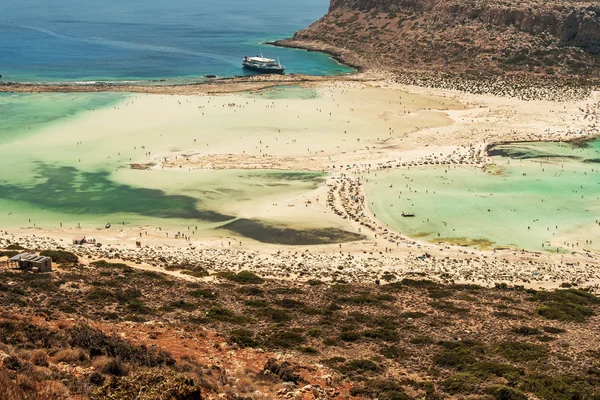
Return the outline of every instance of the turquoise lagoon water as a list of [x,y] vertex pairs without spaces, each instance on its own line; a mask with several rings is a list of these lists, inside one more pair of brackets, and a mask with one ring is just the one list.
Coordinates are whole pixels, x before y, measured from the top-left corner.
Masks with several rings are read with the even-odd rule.
[[[573,249],[572,245],[579,243],[578,249],[600,250],[600,148],[600,140],[595,140],[584,144],[538,143],[522,143],[498,146],[491,150],[494,165],[483,170],[467,166],[451,168],[435,167],[414,168],[381,172],[368,176],[367,193],[370,208],[382,222],[410,236],[434,242],[441,241],[463,244],[484,248],[505,247],[555,251],[557,247]],[[415,218],[402,217],[401,212],[414,212]]]
[[49,93],[41,95],[29,94],[0,93],[0,145],[16,139],[22,138],[26,135],[35,133],[37,129],[51,123],[67,121],[83,111],[91,110],[108,106],[124,99],[125,95],[114,93],[100,93],[92,95],[53,93]]
[[209,75],[228,76],[252,74],[241,68],[241,59],[246,55],[258,54],[261,48],[265,56],[279,57],[290,73],[303,73],[315,75],[331,75],[348,73],[352,70],[341,65],[325,54],[261,45],[266,41],[289,37],[296,31],[308,26],[327,12],[328,0],[293,1],[289,0],[222,0],[217,2],[192,0],[106,0],[101,2],[89,0],[63,0],[57,3],[40,0],[9,0],[2,3],[2,16],[0,20],[0,73],[5,81],[80,81],[169,80],[184,81]]
[[[238,218],[240,211],[262,201],[267,203],[309,192],[323,183],[323,174],[310,172],[210,170],[189,173],[177,170],[140,171],[131,169],[118,161],[78,152],[74,145],[78,138],[66,141],[48,136],[46,127],[76,118],[82,114],[124,100],[127,95],[98,93],[78,94],[45,94],[5,94],[0,96],[0,113],[8,118],[0,118],[0,228],[21,228],[25,227],[48,228],[101,228],[108,222],[114,225],[127,227],[150,226],[179,231],[187,231],[187,227],[213,234],[236,234],[267,242],[292,244],[334,242],[356,239],[350,234],[339,229],[307,224],[301,227],[269,220]],[[81,140],[86,140],[86,131],[81,131]],[[305,93],[294,91],[293,96]],[[51,147],[39,143],[53,143]]]

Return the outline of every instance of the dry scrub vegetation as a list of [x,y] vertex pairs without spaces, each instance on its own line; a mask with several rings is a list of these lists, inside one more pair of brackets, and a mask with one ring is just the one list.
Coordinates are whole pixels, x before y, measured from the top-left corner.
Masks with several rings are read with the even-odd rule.
[[50,275],[0,269],[0,399],[52,398],[175,399],[223,398],[232,399],[309,398],[422,399],[462,398],[505,399],[600,399],[600,345],[598,339],[600,299],[574,287],[557,291],[542,292],[506,286],[491,289],[472,285],[443,285],[427,280],[392,280],[382,285],[328,284],[315,280],[306,283],[266,280],[248,271],[217,274],[214,282],[190,282],[101,260],[84,267],[66,257],[66,263]]

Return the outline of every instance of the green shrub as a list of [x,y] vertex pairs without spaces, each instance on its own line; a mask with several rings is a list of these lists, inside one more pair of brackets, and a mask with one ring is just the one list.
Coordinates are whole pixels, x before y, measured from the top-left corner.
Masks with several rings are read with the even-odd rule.
[[434,339],[432,337],[428,336],[418,336],[411,338],[409,342],[412,344],[419,345],[427,345],[432,344],[434,343]]
[[386,400],[410,400],[411,398],[397,380],[393,380],[368,380],[360,386],[352,388],[350,394],[353,396],[361,396],[362,398]]
[[166,280],[166,276],[165,274],[153,271],[144,270],[142,271],[137,271],[136,273],[136,277],[150,279],[160,281],[164,281]]
[[386,358],[391,359],[393,360],[402,358],[407,356],[408,352],[405,350],[396,346],[389,346],[387,347],[382,347],[380,350],[380,354],[384,356]]
[[138,299],[132,299],[127,302],[126,308],[130,311],[137,314],[144,314],[144,315],[152,313],[152,309],[149,307],[142,301]]
[[469,373],[463,372],[458,372],[450,377],[443,381],[442,386],[445,391],[452,394],[462,393],[466,393],[471,394],[476,392],[476,389],[479,383],[479,379],[473,375]]
[[240,284],[262,284],[265,280],[257,275],[249,271],[240,271],[239,273],[227,272],[218,273],[217,275],[219,276]]
[[357,295],[346,297],[339,298],[339,301],[342,302],[357,305],[368,305],[377,304],[381,302],[378,298],[367,293],[362,293]]
[[257,308],[268,307],[269,303],[267,301],[263,300],[247,300],[243,303],[246,305],[250,307]]
[[466,347],[457,347],[452,349],[443,351],[435,355],[432,361],[437,365],[444,367],[459,368],[459,369],[464,368],[469,365],[475,363],[477,360],[470,350]]
[[428,293],[430,298],[435,299],[447,298],[453,295],[453,292],[452,292],[448,290],[437,288],[432,288],[434,289],[430,289]]
[[531,374],[525,376],[521,385],[520,389],[524,391],[533,393],[539,398],[545,400],[562,400],[585,399],[597,399],[600,394],[599,388],[600,382],[596,381],[590,381],[584,377],[569,375],[563,375],[553,376],[538,374]]
[[584,322],[588,317],[595,315],[590,308],[578,304],[568,303],[559,303],[553,302],[537,308],[536,312],[541,316],[548,319],[553,320],[565,321]]
[[275,303],[276,304],[281,307],[289,309],[299,309],[305,307],[304,303],[301,302],[296,300],[285,298],[287,299],[276,300]]
[[301,295],[305,293],[301,290],[301,289],[293,287],[277,287],[270,290],[270,293],[276,295]]
[[90,263],[90,265],[98,268],[109,269],[113,269],[120,270],[124,272],[134,272],[133,268],[125,264],[121,263],[111,263],[104,260],[98,260],[100,261],[95,261]]
[[259,343],[254,337],[254,333],[248,330],[242,329],[238,329],[230,331],[229,340],[232,342],[237,344],[242,347],[258,347]]
[[168,307],[175,309],[179,309],[187,311],[191,311],[195,310],[198,306],[197,304],[186,302],[188,301],[182,300],[179,300],[168,303]]
[[513,333],[524,336],[534,336],[539,334],[542,332],[538,329],[533,327],[523,326],[519,326],[521,327],[514,327],[512,330]]
[[298,333],[286,331],[281,331],[273,334],[266,343],[274,347],[285,348],[292,348],[305,343],[304,337]]
[[209,276],[209,272],[203,269],[202,269],[200,270],[181,270],[181,274],[190,276],[198,278],[203,278]]
[[[416,279],[404,278],[400,283],[401,286],[406,286],[415,288],[426,289],[427,289],[437,288],[441,286],[437,283],[433,281],[425,279]],[[388,285],[389,286],[393,284]]]
[[308,346],[303,346],[298,349],[298,350],[303,353],[308,354],[318,354],[319,352],[318,350],[312,347]]
[[77,256],[73,253],[67,251],[59,250],[45,250],[39,253],[42,256],[50,257],[53,262],[60,264],[76,264],[79,260]]
[[376,329],[374,330],[369,330],[363,331],[363,336],[369,338],[374,339],[378,339],[386,341],[397,341],[399,337],[398,333],[394,330],[386,329]]
[[246,319],[236,314],[232,311],[225,308],[217,305],[210,308],[206,313],[206,317],[215,320],[227,322],[238,323],[245,321]]
[[292,320],[292,316],[283,310],[276,309],[268,307],[258,310],[258,314],[262,316],[266,317],[270,319],[274,322],[284,322]]
[[126,376],[130,373],[128,369],[120,360],[112,358],[108,363],[104,365],[102,369],[102,373],[109,375],[116,376]]
[[127,377],[115,377],[109,380],[102,386],[97,389],[91,396],[91,400],[118,399],[196,399],[202,399],[202,393],[200,384],[188,374],[177,374],[169,370],[163,370],[155,371],[151,370],[149,371],[135,371]]
[[469,309],[457,307],[454,303],[447,301],[437,301],[431,303],[431,307],[439,310],[453,314],[462,314],[469,313]]
[[276,359],[270,358],[267,362],[263,368],[263,373],[267,372],[267,371],[276,376],[280,379],[285,382],[291,382],[297,385],[304,382],[304,381],[297,372],[295,367],[291,364],[287,362],[278,363]]
[[494,399],[499,400],[526,400],[529,398],[524,393],[517,389],[509,387],[502,385],[489,385],[485,390],[485,392],[491,395]]
[[162,365],[171,366],[175,364],[175,360],[167,353],[159,349],[142,346],[136,346],[116,336],[108,336],[101,331],[86,325],[76,325],[68,330],[69,339],[68,341],[71,346],[88,350],[92,358],[99,355],[104,355],[118,359],[127,362],[149,367],[153,367]]
[[524,374],[524,371],[511,365],[492,361],[481,361],[474,364],[468,368],[469,372],[483,379],[486,379],[492,376],[504,378],[509,382],[514,383]]
[[588,307],[600,303],[600,299],[594,295],[585,291],[576,289],[569,289],[565,290],[557,290],[550,292],[536,292],[532,300],[544,303],[535,311],[540,315],[548,319],[564,321],[585,322],[586,319],[594,315],[593,311]]
[[255,286],[244,286],[239,288],[236,291],[241,294],[246,295],[259,297],[263,297],[265,292],[261,289]]
[[524,342],[505,341],[499,345],[499,351],[502,356],[511,361],[516,362],[526,362],[539,360],[547,357],[548,353],[547,346]]
[[546,326],[542,328],[544,332],[552,334],[559,334],[567,332],[564,329],[550,326]]
[[357,341],[361,338],[361,334],[357,332],[353,331],[344,331],[340,333],[339,338],[344,341],[348,342],[352,342]]
[[376,371],[380,368],[373,361],[365,359],[355,359],[345,364],[344,369],[348,371],[357,371],[361,372],[370,371]]

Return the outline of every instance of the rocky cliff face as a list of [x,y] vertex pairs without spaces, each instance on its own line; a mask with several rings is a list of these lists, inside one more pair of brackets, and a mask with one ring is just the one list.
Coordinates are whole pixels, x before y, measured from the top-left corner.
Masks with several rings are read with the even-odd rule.
[[591,76],[600,73],[600,1],[555,1],[533,0],[524,2],[480,0],[331,0],[328,14],[305,30],[299,32],[293,37],[296,42],[320,43],[335,47],[342,52],[352,52],[361,64],[404,69],[437,69],[449,72],[469,72],[523,73],[549,75],[560,73]]

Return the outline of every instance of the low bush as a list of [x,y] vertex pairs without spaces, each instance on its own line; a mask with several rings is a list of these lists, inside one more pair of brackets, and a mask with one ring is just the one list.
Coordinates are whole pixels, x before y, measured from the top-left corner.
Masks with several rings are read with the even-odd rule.
[[533,393],[539,398],[545,400],[562,400],[585,399],[596,399],[600,397],[600,381],[597,379],[590,379],[590,377],[569,375],[557,375],[553,376],[540,374],[527,374],[524,378],[522,383],[519,388],[524,391]]
[[356,371],[361,372],[372,371],[376,371],[380,368],[373,361],[365,359],[355,359],[345,364],[343,369],[346,371]]
[[522,326],[518,327],[513,327],[512,332],[518,335],[525,336],[533,336],[541,334],[541,331],[537,328],[525,326]]
[[259,309],[258,314],[268,318],[274,322],[284,322],[292,320],[292,317],[286,311],[272,308],[270,307]]
[[432,337],[428,336],[418,336],[411,338],[409,342],[412,344],[419,345],[427,345],[432,344],[434,343],[434,339]]
[[53,357],[56,362],[75,363],[79,362],[83,362],[89,359],[86,353],[81,349],[75,349],[72,348],[68,349],[63,349],[56,352]]
[[294,332],[284,331],[274,333],[267,342],[267,344],[275,347],[284,348],[293,348],[297,346],[305,343],[305,338],[301,335]]
[[114,263],[108,262],[104,260],[98,260],[100,261],[95,261],[90,263],[90,265],[98,268],[105,269],[109,269],[119,270],[126,273],[130,272],[134,272],[133,268],[125,264],[121,263]]
[[499,400],[526,400],[529,398],[520,390],[502,385],[489,385],[485,390],[486,393],[491,395],[494,399]]
[[445,391],[452,394],[465,393],[471,394],[476,392],[477,387],[480,381],[477,377],[469,373],[463,372],[458,372],[450,377],[443,381],[442,386]]
[[462,369],[476,362],[477,358],[473,354],[472,350],[467,346],[459,346],[449,349],[445,350],[435,355],[433,359],[434,364],[443,367],[448,367]]
[[183,270],[180,272],[181,274],[190,276],[198,278],[203,278],[209,276],[209,274],[206,270],[202,269],[198,270]]
[[278,363],[276,359],[270,357],[267,362],[263,368],[263,373],[268,372],[276,376],[281,380],[285,382],[291,382],[297,385],[304,382],[294,366],[288,362]]
[[430,303],[431,307],[439,310],[445,312],[452,314],[464,314],[469,313],[469,309],[457,307],[454,303],[447,301],[437,301]]
[[261,289],[255,286],[245,286],[237,289],[236,291],[241,294],[259,297],[263,297],[265,292]]
[[202,399],[202,388],[197,380],[185,374],[179,374],[166,370],[159,371],[135,371],[130,375],[126,377],[114,377],[95,391],[91,397],[92,400],[116,399],[134,399],[143,400],[166,399]]
[[559,334],[564,333],[567,331],[561,328],[549,326],[546,326],[542,328],[544,332],[552,334]]
[[393,380],[367,380],[360,386],[351,388],[351,396],[360,396],[364,398],[386,400],[410,400],[411,398],[397,380]]
[[128,362],[143,366],[152,367],[163,365],[171,366],[175,364],[175,360],[167,353],[160,349],[143,346],[136,346],[116,336],[108,336],[101,331],[86,325],[76,325],[68,330],[69,340],[69,344],[73,347],[78,347],[89,351],[91,358],[100,355],[104,355]]
[[502,356],[510,361],[517,362],[526,362],[539,360],[547,357],[548,353],[547,346],[524,342],[507,341],[500,344],[498,348],[499,352]]
[[254,337],[254,333],[251,331],[243,329],[238,329],[236,330],[232,330],[229,335],[229,340],[232,342],[237,344],[242,347],[258,347],[259,343]]
[[499,377],[504,378],[511,383],[515,383],[524,374],[524,370],[515,367],[511,365],[492,361],[481,361],[474,364],[468,368],[468,371],[477,376],[483,379],[486,379],[490,377]]
[[377,339],[390,342],[399,340],[399,335],[395,330],[387,329],[375,329],[373,330],[367,330],[362,333],[364,337],[372,339]]
[[286,299],[275,300],[275,304],[283,308],[292,309],[300,309],[305,307],[304,303],[301,302],[296,300],[290,299],[284,298]]
[[206,317],[215,320],[234,323],[240,323],[245,321],[244,317],[238,315],[232,311],[225,308],[221,306],[212,306],[206,313]]
[[557,290],[550,292],[536,292],[531,300],[544,303],[535,311],[540,315],[545,318],[553,320],[581,322],[585,322],[590,317],[594,315],[594,313],[590,306],[600,303],[600,299],[594,295],[585,291],[576,289],[568,289],[566,290]]
[[391,359],[393,360],[402,358],[407,356],[408,352],[405,350],[396,346],[389,346],[387,347],[382,347],[380,350],[380,354],[384,356],[386,358]]
[[108,375],[116,376],[120,377],[121,376],[128,376],[129,372],[128,368],[124,364],[124,363],[117,359],[113,358],[107,363],[103,367],[101,372]]
[[217,274],[219,276],[240,284],[261,284],[265,282],[265,280],[259,276],[252,272],[248,271],[241,271],[238,273],[228,272],[224,272]]
[[76,264],[79,260],[77,256],[73,253],[67,251],[59,250],[45,250],[39,253],[42,256],[50,257],[54,263],[63,264]]
[[339,338],[343,341],[348,342],[352,342],[357,341],[361,338],[361,334],[357,332],[353,331],[344,331],[340,333]]

